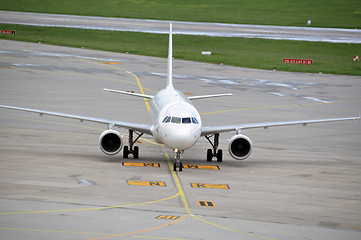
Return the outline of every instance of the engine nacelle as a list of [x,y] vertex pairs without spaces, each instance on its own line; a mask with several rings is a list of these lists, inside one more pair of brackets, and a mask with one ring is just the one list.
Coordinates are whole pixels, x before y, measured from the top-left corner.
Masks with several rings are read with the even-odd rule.
[[251,154],[252,148],[252,143],[250,139],[247,136],[239,134],[232,137],[230,140],[228,147],[229,152],[232,157],[237,160],[243,160],[247,158]]
[[114,155],[120,152],[123,146],[123,135],[122,135],[118,132],[114,130],[106,130],[100,135],[99,142],[100,148],[105,154],[110,155]]

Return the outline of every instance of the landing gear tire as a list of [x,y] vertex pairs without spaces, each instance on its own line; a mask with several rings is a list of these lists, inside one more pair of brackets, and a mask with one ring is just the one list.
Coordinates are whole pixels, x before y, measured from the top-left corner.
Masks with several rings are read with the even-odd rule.
[[[213,148],[214,149],[208,149],[207,152],[207,161],[209,162],[213,161],[212,160],[214,156],[216,158],[218,162],[222,162],[223,158],[223,153],[221,149],[218,149],[219,143],[219,133],[215,133],[215,134],[208,136],[205,136],[206,138],[209,142]],[[211,141],[212,136],[214,137],[213,141],[212,143],[212,139]]]
[[133,157],[134,159],[138,159],[139,157],[139,147],[137,146],[135,146],[133,150]]
[[222,162],[223,158],[223,152],[220,148],[217,152],[217,156],[215,157],[217,157],[217,161],[220,162]]
[[182,171],[183,167],[183,164],[180,162],[175,162],[173,167],[173,171],[175,171],[176,173],[178,167],[179,171]]
[[123,158],[128,158],[129,154],[129,150],[128,146],[124,146],[123,153]]
[[[138,133],[133,130],[130,129],[129,132],[129,138],[128,143],[129,141],[129,146],[124,146],[123,153],[123,158],[128,158],[130,153],[131,154],[132,154],[134,159],[138,159],[139,157],[139,147],[134,145],[137,141],[143,134],[144,133]],[[133,135],[136,134],[137,136],[133,141]]]
[[207,161],[210,162],[212,161],[213,155],[212,149],[208,149],[207,152]]

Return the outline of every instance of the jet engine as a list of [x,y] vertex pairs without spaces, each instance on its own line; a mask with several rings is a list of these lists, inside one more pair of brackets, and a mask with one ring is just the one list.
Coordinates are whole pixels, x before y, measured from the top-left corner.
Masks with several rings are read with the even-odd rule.
[[232,157],[237,160],[243,160],[247,158],[251,154],[252,148],[252,143],[250,139],[247,136],[239,134],[232,137],[230,140],[228,147],[229,152]]
[[99,142],[100,148],[105,154],[110,155],[114,155],[118,153],[119,153],[123,146],[123,135],[122,135],[118,132],[114,130],[106,130],[100,135]]

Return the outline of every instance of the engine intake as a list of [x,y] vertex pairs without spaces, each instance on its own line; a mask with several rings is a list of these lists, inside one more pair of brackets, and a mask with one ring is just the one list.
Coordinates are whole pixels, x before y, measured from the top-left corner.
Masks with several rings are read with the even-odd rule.
[[230,154],[234,159],[239,160],[243,160],[247,158],[251,154],[252,148],[252,143],[250,139],[246,136],[244,135],[234,135],[230,140],[228,148]]
[[105,154],[110,155],[114,155],[118,153],[119,153],[123,146],[123,136],[118,132],[114,130],[106,130],[100,135],[99,142],[100,148]]

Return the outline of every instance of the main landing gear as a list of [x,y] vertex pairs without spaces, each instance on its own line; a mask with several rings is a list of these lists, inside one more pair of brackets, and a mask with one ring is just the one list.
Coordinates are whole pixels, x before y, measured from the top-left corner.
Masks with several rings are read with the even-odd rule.
[[[223,151],[220,149],[218,149],[219,143],[219,133],[216,133],[216,134],[208,136],[205,136],[206,138],[209,142],[212,145],[213,149],[208,149],[207,152],[207,161],[210,162],[212,161],[213,157],[217,157],[216,158],[218,162],[222,162],[223,158]],[[214,136],[213,142],[211,141],[211,137]]]
[[175,149],[176,156],[175,159],[176,157],[176,162],[175,162],[173,167],[173,171],[177,171],[178,168],[180,172],[181,170],[182,172],[183,166],[183,165],[181,161],[180,162],[181,154],[185,151],[182,151]]
[[[143,134],[144,133],[138,133],[133,130],[129,130],[129,138],[128,143],[129,141],[129,148],[128,146],[124,146],[123,153],[123,158],[128,158],[129,154],[132,154],[134,159],[138,159],[139,157],[139,147],[134,145],[137,141]],[[133,139],[133,136],[134,132],[137,136],[134,141]]]

